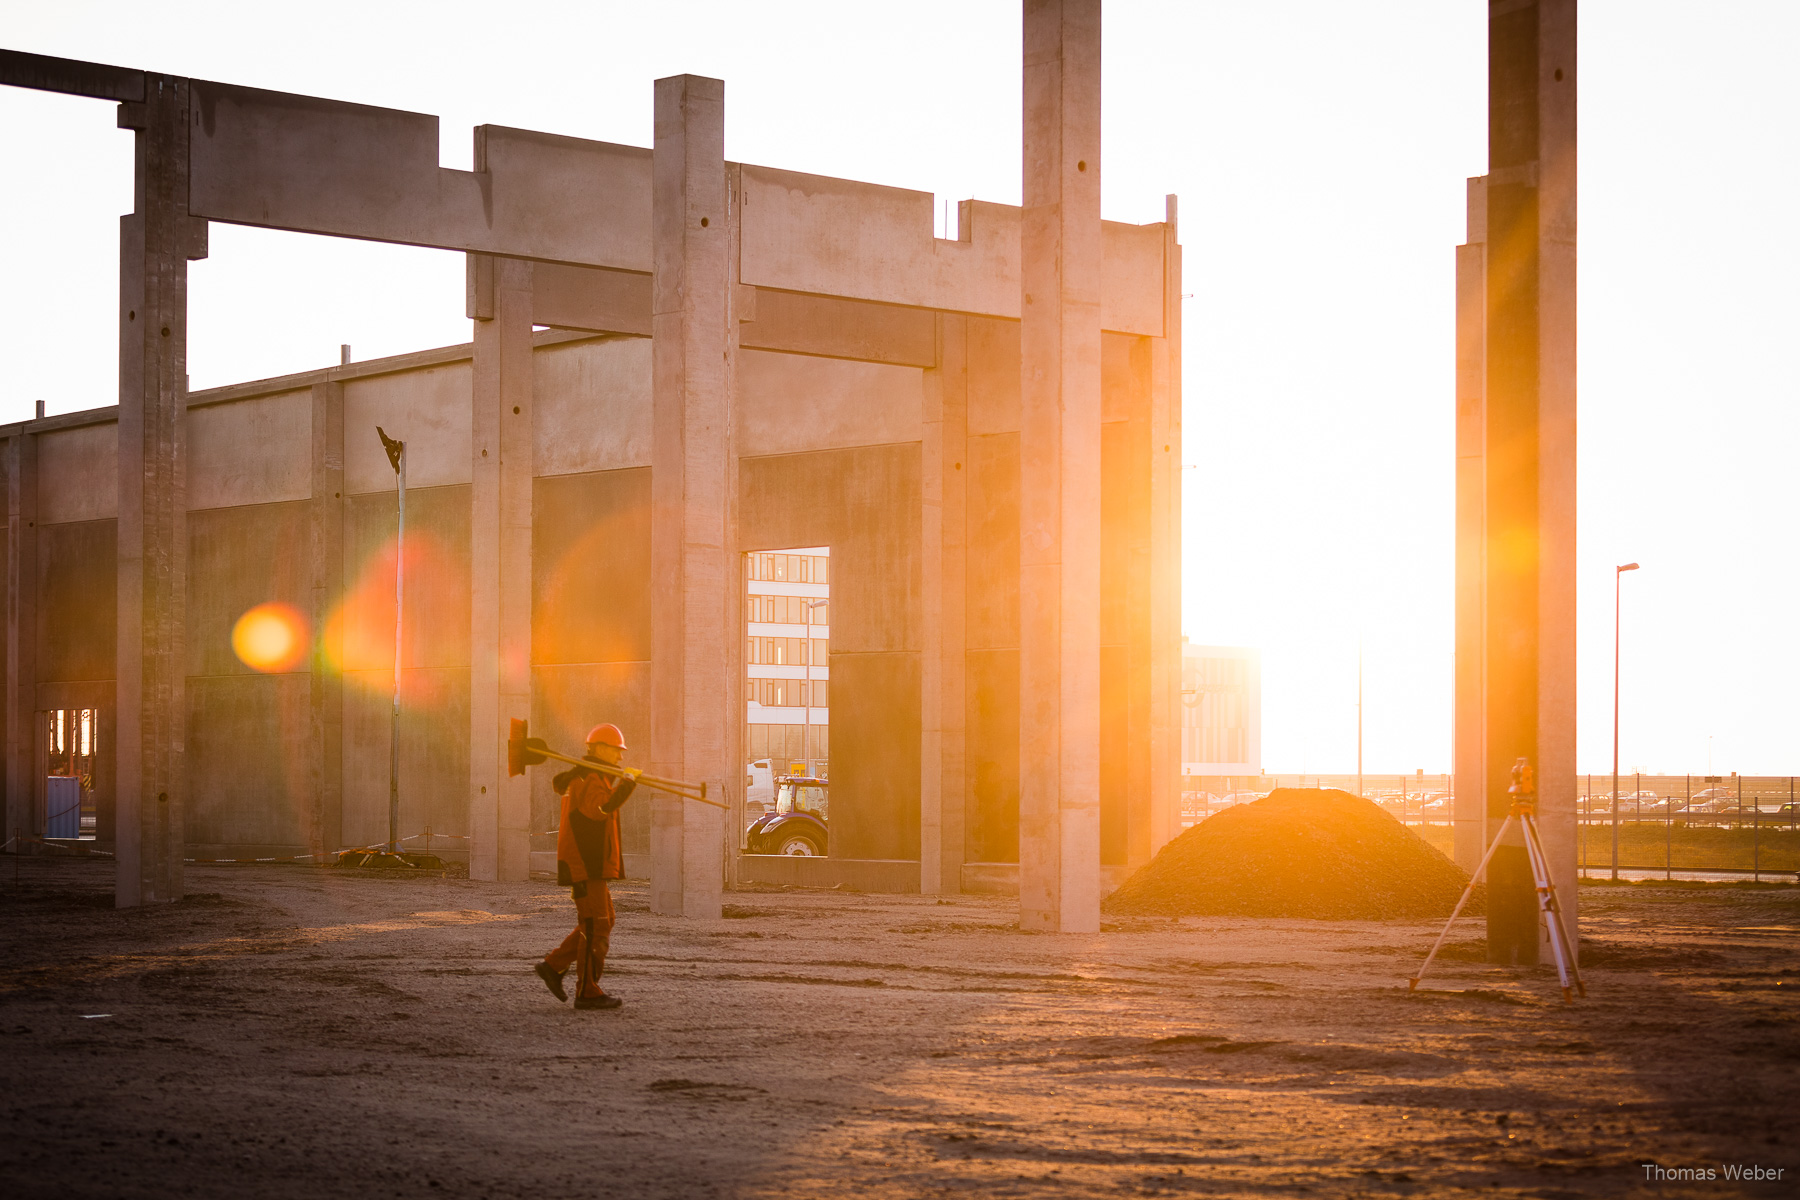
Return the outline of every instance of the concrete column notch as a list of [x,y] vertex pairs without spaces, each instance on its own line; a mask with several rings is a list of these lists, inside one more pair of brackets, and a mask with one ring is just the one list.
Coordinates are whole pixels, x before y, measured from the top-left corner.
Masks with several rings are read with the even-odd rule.
[[1020,479],[1020,920],[1023,928],[1091,933],[1099,928],[1099,704],[1101,445],[1100,0],[1027,0],[1024,11],[1024,60]]
[[472,392],[470,569],[471,573],[470,760],[470,877],[485,880],[523,880],[529,877],[529,777],[507,775],[505,745],[510,719],[530,719],[532,512],[534,461],[533,416],[532,263],[503,257],[492,263],[491,317],[476,320]]
[[[698,75],[656,80],[653,161],[653,346],[651,763],[654,773],[707,783],[724,799],[741,783],[742,762],[733,763],[744,715],[728,675],[739,660],[741,571],[735,555],[737,299],[736,208],[723,154],[724,84]],[[658,794],[652,797],[651,908],[661,914],[716,918],[721,910],[726,829],[719,809]]]
[[120,407],[118,420],[117,765],[116,899],[120,907],[177,900],[182,894],[186,777],[185,624],[187,574],[185,409],[186,405],[187,262],[205,255],[204,223],[188,215],[190,90],[186,79],[147,74],[143,101],[120,104],[120,126],[135,129],[135,211],[121,221]]

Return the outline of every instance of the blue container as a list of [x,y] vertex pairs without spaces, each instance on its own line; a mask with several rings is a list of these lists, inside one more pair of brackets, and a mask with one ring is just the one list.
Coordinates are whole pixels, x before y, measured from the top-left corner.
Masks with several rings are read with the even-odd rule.
[[80,833],[81,795],[80,778],[73,776],[48,776],[46,782],[46,838],[77,839]]

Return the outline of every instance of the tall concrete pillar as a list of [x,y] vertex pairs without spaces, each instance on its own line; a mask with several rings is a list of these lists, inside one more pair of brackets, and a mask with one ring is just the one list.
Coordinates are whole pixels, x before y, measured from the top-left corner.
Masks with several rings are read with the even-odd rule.
[[[7,441],[6,458],[8,529],[6,590],[7,594],[5,740],[6,825],[3,840],[43,833],[37,826],[36,706],[37,590],[37,436],[22,424]],[[15,852],[24,852],[26,846],[14,846]]]
[[1024,57],[1020,486],[1020,922],[1027,929],[1092,933],[1099,928],[1099,823],[1101,441],[1100,0],[1025,0]]
[[[723,801],[741,781],[742,763],[731,763],[743,714],[730,678],[738,652],[741,570],[735,561],[735,410],[737,345],[735,208],[723,158],[724,84],[704,77],[678,76],[656,80],[653,161],[653,250],[652,655],[651,772],[707,784]],[[656,793],[651,799],[651,907],[656,913],[716,918],[721,910],[726,830],[720,809]]]
[[343,742],[342,631],[331,619],[342,601],[344,570],[344,438],[343,383],[328,379],[312,387],[311,470],[312,479],[309,524],[312,625],[315,645],[310,660],[309,716],[311,743],[312,799],[308,822],[309,849],[317,863],[342,847]]
[[922,448],[922,606],[920,891],[924,894],[952,894],[961,891],[961,869],[965,855],[965,661],[966,650],[968,319],[944,313],[937,318],[937,366],[926,372]]
[[118,440],[116,755],[117,761],[116,900],[120,907],[177,900],[182,894],[186,786],[185,753],[186,449],[185,445],[187,261],[205,254],[205,224],[187,214],[189,89],[187,80],[147,74],[144,101],[120,104],[120,125],[135,130],[135,211],[121,221],[121,329]]
[[1167,196],[1164,230],[1163,335],[1152,340],[1150,438],[1151,544],[1149,620],[1150,660],[1150,856],[1180,833],[1181,745],[1181,511],[1182,457],[1181,324],[1182,273],[1177,197]]
[[[470,569],[471,575],[470,740],[470,878],[485,880],[523,880],[529,877],[529,776],[508,777],[505,747],[510,719],[530,719],[531,648],[532,508],[534,464],[533,412],[532,263],[500,257],[491,261],[491,298],[483,297],[475,324],[472,397]],[[485,169],[482,139],[477,139],[477,170]]]
[[1485,699],[1486,625],[1485,619],[1486,269],[1486,178],[1468,180],[1468,242],[1456,249],[1456,514],[1453,790],[1453,852],[1456,863],[1471,873],[1478,867],[1488,842]]
[[[1459,540],[1457,766],[1459,780],[1479,775],[1489,840],[1506,815],[1510,769],[1520,756],[1536,768],[1541,830],[1571,935],[1576,920],[1576,542],[1576,0],[1511,0],[1490,5],[1489,174],[1470,196],[1482,240],[1459,256],[1459,276],[1469,291],[1459,297],[1459,361],[1472,377],[1459,383]],[[1489,950],[1497,961],[1536,961],[1543,941],[1522,846],[1513,844],[1498,849],[1489,870]],[[1477,347],[1473,327],[1478,302],[1482,333]],[[1472,382],[1476,357],[1480,360],[1478,398]],[[1471,284],[1479,270],[1479,302]]]

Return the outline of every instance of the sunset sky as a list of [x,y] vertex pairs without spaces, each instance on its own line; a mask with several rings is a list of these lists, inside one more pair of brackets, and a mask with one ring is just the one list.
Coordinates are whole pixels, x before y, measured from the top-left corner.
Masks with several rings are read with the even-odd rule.
[[[1114,3],[1107,5],[1104,214],[1115,221],[1160,221],[1166,192],[1180,195],[1185,264],[1185,631],[1192,640],[1262,649],[1265,767],[1286,772],[1354,769],[1357,644],[1367,659],[1366,761],[1373,772],[1450,766],[1453,247],[1464,239],[1464,178],[1485,171],[1485,9],[1482,0]],[[1800,118],[1800,5],[1739,0],[1701,7],[1658,0],[1586,0],[1581,31],[1581,769],[1610,766],[1613,565],[1640,561],[1626,581],[1623,765],[1664,772],[1800,773],[1800,569],[1794,557],[1800,502],[1800,382],[1791,362],[1800,316],[1800,244],[1791,236]],[[314,3],[284,7],[172,1],[147,23],[138,4],[69,2],[10,10],[0,40],[7,47],[440,114],[443,165],[469,167],[472,124],[495,123],[648,146],[653,78],[688,71],[726,80],[728,158],[932,191],[943,201],[1020,199],[1018,3],[536,4],[511,21],[494,5]],[[0,291],[0,421],[116,401],[117,216],[130,208],[130,142],[107,103],[0,89],[10,286]],[[345,341],[360,359],[467,340],[461,255],[212,226],[211,258],[192,267],[191,382],[197,388],[334,364]]]

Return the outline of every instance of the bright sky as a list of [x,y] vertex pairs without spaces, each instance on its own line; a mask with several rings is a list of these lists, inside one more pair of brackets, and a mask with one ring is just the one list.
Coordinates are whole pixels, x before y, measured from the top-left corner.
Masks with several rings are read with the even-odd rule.
[[[1485,4],[1478,0],[1346,5],[1334,0],[1113,1],[1106,12],[1104,210],[1110,220],[1159,221],[1166,192],[1180,195],[1186,261],[1185,630],[1196,642],[1258,645],[1264,654],[1264,766],[1285,772],[1354,769],[1357,642],[1366,654],[1366,761],[1371,772],[1449,767],[1452,655],[1452,248],[1464,238],[1463,179],[1485,170]],[[1622,764],[1657,771],[1800,772],[1800,635],[1795,630],[1800,384],[1790,362],[1800,304],[1800,242],[1790,236],[1800,160],[1792,151],[1800,110],[1800,4],[1730,0],[1700,8],[1667,0],[1587,0],[1582,9],[1581,342],[1581,769],[1610,769],[1613,565],[1641,561],[1626,583]],[[491,4],[335,2],[280,6],[167,0],[149,22],[140,3],[12,4],[0,40],[7,47],[440,114],[444,165],[470,166],[470,126],[484,121],[648,146],[653,78],[687,71],[726,79],[730,158],[1003,202],[1020,197],[1018,3],[538,3],[511,21]],[[116,219],[130,207],[130,142],[107,103],[0,89],[10,286],[0,290],[0,421],[115,402]],[[459,255],[212,226],[212,257],[192,268],[191,380],[196,388],[333,364],[343,341],[362,359],[469,339]]]

